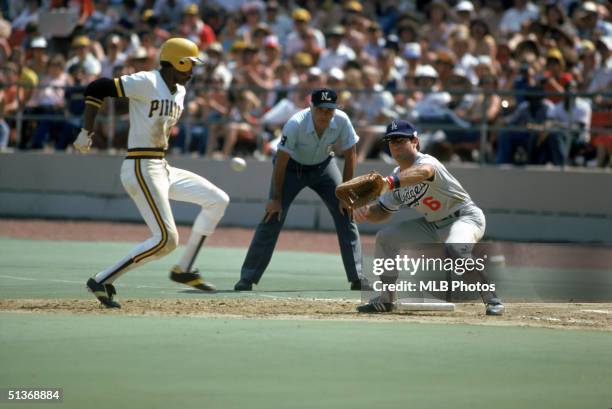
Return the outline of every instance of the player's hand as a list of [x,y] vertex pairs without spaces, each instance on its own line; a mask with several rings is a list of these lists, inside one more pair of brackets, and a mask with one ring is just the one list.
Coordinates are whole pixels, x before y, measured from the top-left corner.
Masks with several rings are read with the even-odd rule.
[[342,200],[340,200],[338,205],[339,209],[341,215],[347,214],[350,220],[353,220],[353,211],[351,207],[345,202]]
[[353,217],[356,222],[361,223],[367,221],[369,210],[369,205],[368,205],[353,209]]
[[95,132],[91,131],[87,131],[86,129],[82,128],[78,136],[74,142],[73,145],[75,149],[82,153],[85,153],[89,151],[92,143],[92,138]]
[[267,223],[276,213],[279,221],[281,220],[282,211],[282,205],[280,201],[281,200],[272,199],[267,203],[266,208],[266,213],[264,219],[264,223]]

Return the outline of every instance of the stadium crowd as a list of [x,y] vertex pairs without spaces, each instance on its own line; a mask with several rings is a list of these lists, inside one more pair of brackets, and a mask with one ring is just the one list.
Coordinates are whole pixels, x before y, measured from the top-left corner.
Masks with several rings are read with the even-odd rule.
[[[187,37],[198,44],[208,63],[195,71],[181,125],[173,130],[172,149],[221,159],[239,153],[265,158],[274,153],[282,125],[292,114],[309,105],[310,89],[326,86],[339,90],[339,103],[349,115],[361,139],[358,146],[359,159],[387,157],[386,147],[379,142],[381,133],[390,118],[401,117],[416,123],[420,130],[423,149],[445,160],[479,160],[494,163],[612,166],[612,140],[612,1],[553,0],[533,3],[526,0],[448,1],[432,0],[319,1],[175,0],[25,0],[1,0],[0,41],[0,148],[37,149],[48,148],[67,149],[80,128],[84,108],[83,91],[88,82],[100,76],[110,77],[157,68],[156,55],[162,42],[173,36]],[[94,148],[124,149],[129,128],[127,100],[118,99],[105,102],[98,118]]]

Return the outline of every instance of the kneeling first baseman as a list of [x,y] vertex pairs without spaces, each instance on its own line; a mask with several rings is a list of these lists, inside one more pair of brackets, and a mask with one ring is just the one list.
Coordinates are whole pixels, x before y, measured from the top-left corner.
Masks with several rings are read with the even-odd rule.
[[[419,139],[415,129],[408,121],[394,120],[387,128],[384,139],[388,143],[392,156],[399,165],[389,177],[384,178],[378,174],[378,189],[381,194],[376,203],[356,208],[354,212],[355,221],[362,222],[381,223],[387,221],[391,215],[402,207],[413,208],[425,217],[420,219],[402,222],[382,229],[376,236],[375,258],[394,258],[399,249],[406,248],[412,243],[444,243],[447,251],[451,257],[469,257],[474,244],[482,239],[485,229],[485,217],[481,209],[475,205],[468,194],[461,185],[438,160],[431,156],[419,152]],[[357,308],[359,312],[388,312],[394,309],[395,293],[383,292],[368,303]],[[504,307],[493,291],[480,292],[488,315],[503,315]],[[390,277],[393,283],[397,277]]]
[[82,153],[87,152],[91,145],[95,117],[105,97],[126,97],[130,99],[130,127],[128,139],[128,153],[121,167],[121,182],[152,232],[152,236],[132,249],[129,254],[112,266],[90,278],[86,285],[102,304],[110,309],[121,307],[113,298],[116,293],[113,282],[129,270],[166,255],[178,246],[178,233],[168,199],[194,203],[201,206],[201,210],[195,221],[184,255],[170,273],[171,280],[204,291],[215,291],[214,286],[204,282],[197,270],[192,270],[193,263],[205,238],[213,233],[229,202],[228,195],[209,181],[191,172],[170,166],[165,159],[170,131],[182,114],[186,92],[185,85],[191,78],[193,65],[201,63],[198,47],[191,41],[180,38],[174,38],[166,41],[161,47],[160,54],[161,69],[128,75],[113,79],[101,78],[90,83],[85,91],[86,105],[83,127],[73,146]]

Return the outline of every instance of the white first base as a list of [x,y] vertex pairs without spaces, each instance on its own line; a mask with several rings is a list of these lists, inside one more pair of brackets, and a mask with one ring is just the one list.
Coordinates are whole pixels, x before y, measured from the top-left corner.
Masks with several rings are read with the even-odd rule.
[[420,300],[416,299],[400,299],[397,303],[398,310],[411,311],[455,311],[455,303],[442,302],[438,300],[430,300],[424,299]]

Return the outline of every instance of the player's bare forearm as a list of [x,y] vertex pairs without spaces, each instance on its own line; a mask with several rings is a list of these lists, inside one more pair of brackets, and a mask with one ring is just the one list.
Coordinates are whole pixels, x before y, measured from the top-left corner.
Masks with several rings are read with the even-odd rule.
[[282,201],[283,187],[285,175],[287,164],[290,158],[289,154],[283,151],[278,150],[274,168],[273,177],[273,194],[272,199]]
[[89,131],[93,131],[94,127],[95,119],[97,115],[99,109],[96,107],[92,105],[86,104],[85,106],[85,110],[83,114],[83,128]]
[[356,145],[353,145],[352,147],[344,151],[344,162],[343,177],[343,181],[347,181],[353,178],[354,176],[357,160]]
[[413,167],[400,171],[398,175],[400,182],[400,186],[408,186],[416,184],[432,179],[435,174],[434,168],[430,165],[422,165]]

